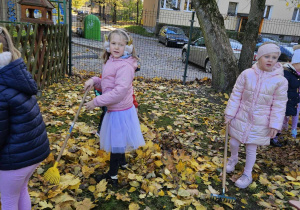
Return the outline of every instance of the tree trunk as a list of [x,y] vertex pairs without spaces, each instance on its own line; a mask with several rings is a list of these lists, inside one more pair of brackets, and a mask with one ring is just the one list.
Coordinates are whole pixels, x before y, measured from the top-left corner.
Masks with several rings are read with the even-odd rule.
[[139,25],[139,0],[137,0],[137,15],[136,24]]
[[262,21],[265,7],[265,4],[266,0],[251,0],[251,6],[248,18],[248,22],[246,24],[244,36],[242,43],[243,45],[240,57],[238,66],[239,68],[239,72],[241,72],[246,69],[251,67],[252,66],[253,56],[258,36],[259,28],[261,21]]
[[231,90],[236,80],[237,76],[239,72],[238,70],[237,61],[233,54],[233,52],[228,38],[225,29],[223,16],[220,13],[217,5],[216,0],[195,0],[195,9],[198,19],[204,37],[208,55],[211,63],[212,71],[212,87],[219,91],[224,91]]
[[116,25],[117,21],[117,10],[116,12],[117,8],[117,4],[115,2],[114,4],[113,8],[114,6],[114,10],[113,13],[114,11],[113,16],[113,23],[115,23]]

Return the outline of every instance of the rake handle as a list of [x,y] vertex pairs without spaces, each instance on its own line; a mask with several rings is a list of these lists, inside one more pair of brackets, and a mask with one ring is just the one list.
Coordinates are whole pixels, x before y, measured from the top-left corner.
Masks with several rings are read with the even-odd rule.
[[223,168],[223,177],[222,182],[223,194],[225,194],[226,177],[226,170],[227,156],[228,140],[228,124],[230,123],[226,123],[225,142],[224,149],[224,153]]
[[82,107],[88,92],[90,91],[88,90],[86,90],[82,100],[78,109],[75,117],[72,123],[69,131],[64,141],[64,143],[58,156],[56,160],[57,164],[58,163],[66,146],[68,140],[71,134],[72,130],[75,125],[75,121],[76,122],[79,115],[80,111]]

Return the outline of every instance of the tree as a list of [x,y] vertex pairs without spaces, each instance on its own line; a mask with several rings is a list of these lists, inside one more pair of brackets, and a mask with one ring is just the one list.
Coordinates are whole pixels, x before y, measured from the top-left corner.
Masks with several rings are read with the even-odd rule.
[[265,5],[266,0],[252,0],[251,2],[251,6],[249,14],[248,21],[246,25],[246,32],[244,33],[244,37],[242,43],[243,45],[238,65],[239,69],[239,72],[241,72],[245,69],[250,67],[252,64],[252,59],[256,44],[256,41],[258,37],[259,29],[260,22],[262,21]]
[[205,40],[208,56],[209,56],[212,68],[212,87],[220,91],[230,90],[233,86],[237,77],[239,72],[238,70],[236,58],[234,57],[230,43],[226,33],[223,16],[221,15],[215,0],[195,0],[195,9],[198,20]]
[[[194,0],[195,4],[195,9],[199,23],[201,27],[203,35],[205,39],[206,45],[212,68],[212,86],[217,90],[224,91],[231,90],[238,75],[245,69],[251,67],[260,23],[262,21],[266,0],[251,0],[251,6],[244,34],[245,34],[242,43],[243,45],[238,65],[234,56],[227,36],[223,17],[220,13],[217,5],[216,0]],[[289,3],[300,8],[300,0],[285,0],[288,7]]]
[[90,0],[73,0],[72,2],[72,6],[78,10],[79,9],[83,6],[86,5],[84,4]]

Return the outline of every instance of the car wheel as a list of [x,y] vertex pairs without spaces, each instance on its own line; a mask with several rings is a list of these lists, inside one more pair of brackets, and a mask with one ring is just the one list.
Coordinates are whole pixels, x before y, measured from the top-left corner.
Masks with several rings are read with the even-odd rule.
[[184,50],[182,53],[182,62],[185,63],[186,63],[187,56],[187,52]]
[[209,60],[208,60],[205,65],[205,70],[207,73],[211,73],[211,65]]
[[169,45],[168,40],[165,41],[165,46],[168,47]]

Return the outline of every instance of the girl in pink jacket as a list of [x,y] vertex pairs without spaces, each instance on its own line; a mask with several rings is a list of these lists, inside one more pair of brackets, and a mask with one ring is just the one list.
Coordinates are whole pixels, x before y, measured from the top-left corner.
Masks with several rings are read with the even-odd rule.
[[97,77],[93,77],[85,83],[85,90],[89,90],[93,87],[102,90],[102,95],[100,95],[91,101],[85,104],[87,109],[91,110],[98,106],[99,107],[107,106],[107,112],[104,117],[100,132],[100,148],[107,152],[111,152],[110,159],[110,168],[108,173],[96,176],[96,181],[100,182],[103,179],[107,179],[113,186],[117,186],[118,180],[117,176],[119,167],[122,169],[126,169],[125,152],[136,149],[141,146],[145,145],[145,142],[141,132],[140,126],[136,110],[133,103],[133,90],[132,83],[134,78],[134,74],[137,67],[137,57],[132,43],[132,39],[127,32],[121,29],[116,29],[109,34],[104,46],[106,50],[103,55],[104,63],[102,78]]
[[283,74],[283,68],[281,64],[277,62],[281,52],[279,48],[276,44],[269,43],[260,46],[257,54],[258,62],[250,68],[243,71],[238,78],[232,92],[225,111],[225,123],[229,123],[230,144],[231,156],[227,163],[226,169],[227,173],[233,172],[238,161],[238,151],[241,143],[246,145],[246,162],[243,174],[234,184],[240,188],[245,188],[252,183],[252,169],[256,160],[256,150],[258,145],[270,145],[270,137],[273,138],[282,126],[286,108],[288,83]]

